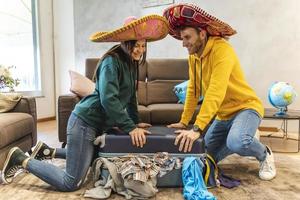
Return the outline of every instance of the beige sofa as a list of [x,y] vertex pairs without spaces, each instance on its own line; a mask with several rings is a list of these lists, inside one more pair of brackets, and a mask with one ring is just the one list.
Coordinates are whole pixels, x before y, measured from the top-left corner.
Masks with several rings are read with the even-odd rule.
[[37,131],[36,126],[37,126],[36,103],[34,97],[23,97],[14,108],[13,110],[4,113],[0,113],[0,169],[2,169],[4,162],[6,158],[7,154],[12,147],[17,146],[26,152],[31,150],[31,148],[36,144],[37,138]]
[[[188,79],[188,64],[187,59],[148,59],[145,65],[140,66],[139,73],[138,98],[138,106],[140,121],[149,123],[153,125],[164,125],[180,121],[180,117],[183,110],[183,105],[178,103],[178,99],[173,91],[174,86]],[[66,140],[66,128],[68,119],[75,105],[80,99],[79,97],[73,94],[63,95],[58,97],[58,133],[59,141],[63,143],[64,147]],[[86,58],[85,75],[91,80],[99,59],[98,58]],[[194,115],[192,122],[194,121],[195,117]]]

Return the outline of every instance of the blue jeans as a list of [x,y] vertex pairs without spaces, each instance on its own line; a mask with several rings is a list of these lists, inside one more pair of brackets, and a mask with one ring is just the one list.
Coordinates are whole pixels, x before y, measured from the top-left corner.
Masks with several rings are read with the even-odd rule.
[[218,162],[225,158],[227,156],[231,154],[236,153],[242,156],[252,156],[261,161],[265,160],[266,156],[266,147],[255,138],[254,136],[259,125],[261,121],[261,117],[256,111],[251,109],[246,109],[248,110],[243,110],[238,113],[229,120],[215,120],[209,128],[204,138],[205,142],[206,151]]
[[58,150],[57,154],[61,155],[55,157],[64,157],[66,151],[66,170],[60,169],[60,168],[49,163],[38,161],[40,160],[31,159],[28,161],[26,169],[33,174],[52,186],[61,191],[73,191],[79,189],[85,178],[88,170],[93,158],[94,147],[93,142],[95,139],[96,134],[96,130],[87,125],[87,124],[74,114],[72,113],[68,121],[67,132],[67,150]]

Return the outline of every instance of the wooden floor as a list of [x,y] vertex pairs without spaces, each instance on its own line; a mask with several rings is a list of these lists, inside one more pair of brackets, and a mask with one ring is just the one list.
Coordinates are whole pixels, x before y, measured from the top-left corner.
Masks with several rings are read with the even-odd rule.
[[56,147],[61,147],[61,143],[58,141],[58,137],[57,124],[56,120],[51,120],[53,121],[40,122],[37,124],[37,128],[38,134],[37,136],[38,140],[44,141],[45,142],[51,146]]

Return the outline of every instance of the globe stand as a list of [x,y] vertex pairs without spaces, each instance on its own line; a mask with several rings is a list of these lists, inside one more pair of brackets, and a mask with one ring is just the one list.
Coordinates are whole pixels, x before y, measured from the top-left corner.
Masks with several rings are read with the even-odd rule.
[[274,116],[281,117],[282,116],[286,116],[287,114],[286,115],[288,108],[287,110],[287,106],[283,107],[275,107],[279,110],[274,114]]

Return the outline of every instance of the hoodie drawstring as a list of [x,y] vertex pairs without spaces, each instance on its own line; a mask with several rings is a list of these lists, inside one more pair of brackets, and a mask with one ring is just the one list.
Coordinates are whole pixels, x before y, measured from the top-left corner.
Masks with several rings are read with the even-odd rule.
[[196,62],[195,60],[194,67],[194,96],[196,99]]
[[201,98],[202,94],[202,57],[200,60],[200,94],[199,98]]
[[[200,98],[202,95],[202,57],[200,60],[200,90],[199,88],[200,92]],[[196,88],[196,81],[197,83],[196,79],[197,75],[196,77],[196,63],[195,61],[194,68],[194,89],[195,87],[194,92],[194,96],[196,99],[196,93],[197,95]]]

